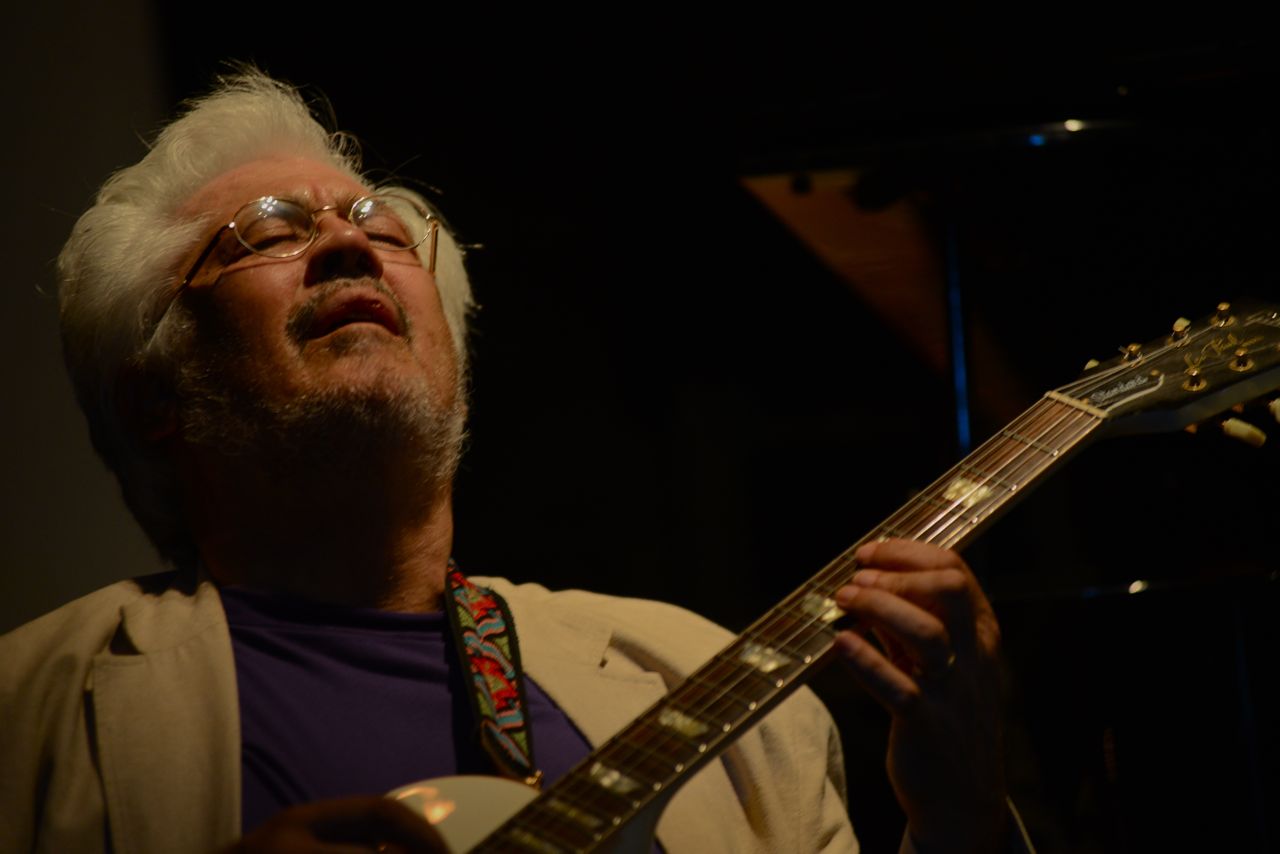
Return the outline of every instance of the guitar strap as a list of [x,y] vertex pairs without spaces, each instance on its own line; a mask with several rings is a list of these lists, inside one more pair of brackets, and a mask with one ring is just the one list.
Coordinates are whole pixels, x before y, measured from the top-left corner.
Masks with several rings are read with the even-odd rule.
[[498,593],[470,582],[450,559],[446,575],[447,603],[445,608],[463,673],[470,677],[469,700],[481,746],[503,776],[537,786],[543,774],[534,766],[531,721],[526,713],[527,703],[517,637],[509,606]]

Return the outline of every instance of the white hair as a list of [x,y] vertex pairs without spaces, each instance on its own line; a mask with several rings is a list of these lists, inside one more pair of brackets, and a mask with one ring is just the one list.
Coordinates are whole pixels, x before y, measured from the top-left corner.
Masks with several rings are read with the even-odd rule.
[[[118,478],[127,504],[163,557],[178,564],[193,556],[193,545],[179,503],[175,476],[165,459],[136,436],[136,425],[126,423],[121,405],[122,381],[128,373],[172,379],[174,352],[190,330],[179,316],[158,317],[180,286],[178,265],[209,226],[208,217],[194,219],[178,213],[185,201],[212,179],[238,166],[264,157],[301,156],[327,164],[361,181],[358,146],[350,136],[324,130],[296,89],[251,68],[221,79],[213,92],[189,103],[184,114],[162,130],[143,160],[114,174],[102,186],[92,207],[79,218],[57,261],[63,355],[95,448]],[[461,251],[448,229],[439,229],[435,278],[462,377],[465,373],[467,318],[474,305]],[[425,264],[426,243],[418,251]]]

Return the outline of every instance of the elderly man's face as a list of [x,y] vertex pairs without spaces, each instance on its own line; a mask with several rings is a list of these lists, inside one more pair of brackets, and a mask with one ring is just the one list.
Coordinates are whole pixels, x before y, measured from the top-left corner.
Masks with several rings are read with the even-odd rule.
[[[321,412],[320,431],[343,432],[341,427],[325,428],[322,418],[344,418],[344,406],[366,418],[390,402],[397,411],[415,408],[459,421],[452,433],[460,433],[459,371],[433,276],[422,267],[414,251],[375,251],[364,232],[341,217],[355,198],[369,194],[368,188],[324,163],[300,158],[256,160],[223,174],[196,192],[183,208],[186,215],[213,214],[213,227],[229,221],[244,204],[268,194],[293,199],[312,209],[333,205],[340,211],[320,214],[317,237],[305,253],[283,260],[248,253],[227,230],[182,297],[195,322],[193,360],[198,364],[186,386],[195,412],[183,426],[189,437],[206,434],[205,441],[232,445],[259,430],[255,418],[277,432],[289,430],[280,419],[297,419],[302,408]],[[248,423],[225,440],[208,422],[238,420]],[[184,270],[200,251],[203,241],[183,260]]]

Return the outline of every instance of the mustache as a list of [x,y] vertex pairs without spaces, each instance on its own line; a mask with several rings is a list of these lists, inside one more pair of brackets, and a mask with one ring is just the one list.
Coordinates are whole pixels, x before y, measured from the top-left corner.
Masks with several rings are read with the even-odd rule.
[[309,338],[321,305],[336,294],[349,289],[373,290],[385,299],[395,313],[406,338],[412,339],[412,327],[406,311],[395,293],[381,279],[367,278],[342,279],[330,281],[316,287],[307,302],[295,308],[290,312],[286,325],[286,334],[293,343],[300,345]]

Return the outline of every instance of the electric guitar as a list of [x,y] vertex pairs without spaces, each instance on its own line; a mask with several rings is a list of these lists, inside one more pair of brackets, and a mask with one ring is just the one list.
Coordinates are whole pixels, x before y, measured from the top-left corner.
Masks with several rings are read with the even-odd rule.
[[[950,549],[964,546],[1043,477],[1091,440],[1109,435],[1186,429],[1280,388],[1280,311],[1273,307],[1234,307],[1222,302],[1214,315],[1195,324],[1180,318],[1169,335],[1143,346],[1132,344],[1108,364],[1091,363],[1082,378],[1049,393],[774,607],[666,696],[583,760],[555,785],[540,793],[518,782],[491,777],[451,777],[412,784],[390,793],[432,822],[454,852],[539,852],[649,851],[659,814],[678,787],[795,689],[829,657],[842,613],[831,597],[859,569],[852,553],[864,542],[890,537],[922,540]],[[1259,429],[1230,416],[1221,423],[1226,433],[1256,445],[1266,437]],[[1272,415],[1280,421],[1279,398],[1268,405]]]

